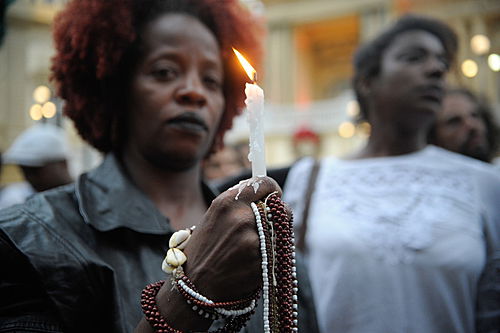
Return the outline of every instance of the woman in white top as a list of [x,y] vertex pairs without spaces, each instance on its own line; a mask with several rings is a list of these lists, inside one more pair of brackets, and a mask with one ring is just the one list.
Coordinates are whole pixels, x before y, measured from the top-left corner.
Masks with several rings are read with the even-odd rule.
[[[475,332],[498,332],[500,327],[500,289],[498,269],[500,265],[500,178],[487,164],[426,144],[427,133],[441,105],[446,74],[457,50],[457,39],[452,30],[442,23],[429,18],[406,16],[356,53],[354,86],[363,116],[371,123],[371,136],[362,150],[345,159],[327,158],[322,160],[311,201],[305,241],[312,284],[320,327],[323,333],[391,333],[414,332],[430,333]],[[294,208],[295,221],[300,221],[304,208],[304,197],[313,160],[304,158],[291,168],[284,190],[284,200]]]

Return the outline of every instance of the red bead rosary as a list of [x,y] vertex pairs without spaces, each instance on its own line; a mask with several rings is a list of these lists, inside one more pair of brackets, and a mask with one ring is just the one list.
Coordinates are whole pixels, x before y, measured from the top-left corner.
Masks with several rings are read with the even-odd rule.
[[263,268],[264,316],[264,332],[276,332],[285,333],[298,331],[298,309],[297,296],[298,286],[295,263],[295,251],[293,231],[293,216],[288,215],[283,202],[276,193],[272,193],[264,201],[260,201],[253,206],[259,230],[259,219],[262,226],[265,241],[261,240],[261,251],[263,255],[263,261],[268,266]]

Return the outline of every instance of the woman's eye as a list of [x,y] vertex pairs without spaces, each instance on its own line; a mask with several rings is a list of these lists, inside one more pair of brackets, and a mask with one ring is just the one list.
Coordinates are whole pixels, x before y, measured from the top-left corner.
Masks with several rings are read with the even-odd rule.
[[449,119],[445,123],[449,126],[456,126],[461,123],[459,122],[461,121],[460,118],[456,117],[453,117]]
[[166,81],[174,79],[176,75],[176,71],[171,68],[159,68],[152,70],[152,74],[155,78],[159,80]]
[[481,114],[478,112],[473,112],[471,115],[471,117],[477,119],[481,119]]
[[217,77],[211,76],[206,76],[204,79],[205,84],[210,88],[215,89],[220,89],[221,87],[221,82]]
[[409,62],[414,62],[419,61],[422,57],[422,55],[418,54],[407,54],[405,57],[405,59]]

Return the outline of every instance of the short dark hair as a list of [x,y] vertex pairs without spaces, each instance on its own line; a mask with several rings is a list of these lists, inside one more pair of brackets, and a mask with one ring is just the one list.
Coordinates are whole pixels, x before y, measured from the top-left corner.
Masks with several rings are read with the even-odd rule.
[[148,23],[165,13],[183,13],[196,17],[214,34],[220,46],[224,69],[224,78],[223,91],[225,99],[225,108],[216,137],[215,145],[222,145],[222,136],[232,125],[233,118],[241,111],[244,104],[244,84],[248,79],[232,53],[231,47],[233,46],[252,59],[252,63],[258,66],[261,62],[264,26],[237,0],[72,0],[57,16],[54,23],[54,38],[56,50],[52,66],[52,78],[56,83],[59,96],[65,100],[64,113],[72,119],[81,137],[98,150],[106,153],[120,148],[124,135],[125,108],[122,100],[124,92],[130,81],[131,69],[140,55],[140,36],[143,29]]
[[458,46],[458,40],[454,31],[446,24],[438,20],[428,17],[420,16],[413,14],[407,14],[399,19],[392,25],[371,41],[359,47],[354,56],[353,63],[354,67],[353,88],[360,107],[359,121],[363,120],[367,120],[367,107],[365,97],[362,93],[360,87],[363,80],[375,77],[379,74],[381,65],[382,56],[384,52],[391,44],[398,35],[411,30],[420,30],[428,32],[437,37],[443,45],[447,59],[450,64],[454,62],[456,53]]
[[[486,157],[488,162],[494,158],[500,147],[500,129],[495,121],[492,108],[485,97],[477,95],[467,88],[459,87],[454,88],[450,88],[446,90],[445,96],[454,95],[461,95],[467,98],[476,106],[476,110],[480,116],[485,125],[486,131],[486,137],[489,147],[489,151]],[[436,125],[434,124],[431,128],[428,135],[428,142],[432,144],[436,144]]]

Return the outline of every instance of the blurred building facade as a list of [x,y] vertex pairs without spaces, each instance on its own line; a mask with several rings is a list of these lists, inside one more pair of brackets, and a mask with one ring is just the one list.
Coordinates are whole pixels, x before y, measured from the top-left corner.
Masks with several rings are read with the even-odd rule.
[[[266,65],[264,76],[264,87],[269,110],[281,111],[279,117],[287,121],[288,126],[280,122],[280,127],[289,133],[304,123],[321,134],[322,140],[321,155],[342,155],[363,143],[370,125],[355,126],[352,122],[356,109],[350,88],[352,73],[351,61],[353,53],[359,44],[371,38],[400,15],[407,13],[425,14],[443,20],[455,29],[459,37],[460,47],[456,65],[449,78],[450,83],[463,85],[485,96],[494,106],[497,118],[500,118],[500,35],[500,1],[494,0],[263,0],[268,27]],[[471,41],[475,35],[487,36],[489,47],[483,49],[482,54],[476,54]],[[273,121],[267,135],[270,152],[276,146],[283,144],[282,140],[271,140],[272,136],[279,131]],[[488,58],[492,53],[491,62],[497,63],[488,65]],[[290,157],[283,155],[283,162]],[[270,157],[280,155],[272,153]]]
[[[264,88],[266,99],[266,151],[269,167],[284,165],[294,160],[292,141],[294,131],[305,126],[318,133],[321,138],[320,155],[343,155],[362,144],[369,130],[369,125],[356,126],[351,122],[357,111],[350,88],[352,54],[359,44],[375,35],[385,26],[402,14],[410,12],[425,14],[444,20],[456,30],[460,39],[460,49],[457,69],[453,71],[450,81],[470,88],[485,95],[495,106],[499,118],[500,90],[500,72],[488,68],[488,55],[500,52],[500,1],[496,0],[242,0],[268,22],[267,42],[264,73],[259,73],[260,85]],[[49,99],[58,109],[54,117],[33,118],[33,105],[46,103],[37,101],[33,93],[39,85],[45,85],[53,94],[54,90],[50,80],[50,60],[53,54],[51,26],[55,14],[67,0],[14,0],[5,13],[6,33],[0,51],[0,150],[4,151],[21,131],[36,121],[57,122],[69,132],[73,149],[73,172],[78,173],[95,165],[101,156],[80,141],[71,124],[60,115],[62,102],[52,95]],[[235,123],[227,138],[228,142],[239,142],[249,134],[244,113]],[[487,36],[490,44],[487,52],[478,55],[471,50],[470,39],[477,34]],[[465,76],[460,67],[466,59],[471,67]],[[6,181],[16,176],[7,171]]]
[[[10,0],[10,4],[7,8],[5,18],[5,33],[3,41],[0,47],[0,109],[0,151],[5,151],[15,139],[19,133],[36,122],[48,122],[56,124],[62,127],[67,131],[67,135],[71,149],[70,168],[72,174],[76,175],[97,164],[101,158],[99,154],[81,141],[71,123],[62,116],[62,101],[54,95],[55,90],[49,79],[50,73],[51,59],[54,53],[52,37],[52,23],[55,15],[68,0]],[[2,184],[19,180],[21,176],[16,166],[4,166],[0,180]]]

